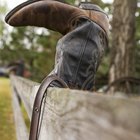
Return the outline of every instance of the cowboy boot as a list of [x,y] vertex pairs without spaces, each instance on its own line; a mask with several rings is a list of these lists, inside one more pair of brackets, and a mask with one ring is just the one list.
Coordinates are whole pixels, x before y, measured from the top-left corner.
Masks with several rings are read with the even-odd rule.
[[70,5],[55,1],[43,0],[45,1],[34,1],[21,5],[8,15],[6,19],[7,23],[14,26],[24,26],[28,25],[45,27],[52,30],[57,31],[63,34],[67,34],[63,38],[59,40],[57,47],[56,60],[55,69],[50,73],[57,75],[61,78],[72,88],[89,90],[93,89],[95,74],[99,64],[100,59],[103,53],[104,48],[106,48],[107,44],[108,27],[109,27],[107,16],[98,6],[92,4],[88,4],[82,3],[79,8]]
[[[108,34],[108,21],[107,16],[101,9],[96,6],[92,7],[92,8],[89,6],[84,6],[84,4],[81,4],[80,8],[57,1],[43,0],[34,0],[32,1],[28,1],[20,5],[15,8],[7,15],[5,19],[7,23],[13,26],[29,26],[27,25],[34,26],[43,27],[59,32],[64,35],[72,30],[73,30],[73,26],[78,19],[81,18],[88,18],[93,21],[100,25],[107,34]],[[86,4],[89,5],[91,4]]]
[[[7,23],[13,26],[25,26],[27,25],[43,27],[57,31],[65,35],[58,42],[56,49],[56,54],[55,67],[49,75],[47,79],[42,83],[40,89],[37,94],[35,102],[33,111],[31,127],[30,136],[30,140],[37,140],[38,135],[38,130],[40,111],[43,96],[46,90],[50,85],[52,86],[63,87],[60,82],[59,78],[67,84],[63,84],[69,86],[67,87],[74,89],[93,90],[94,84],[95,74],[99,65],[101,59],[103,55],[104,49],[107,48],[108,42],[107,38],[108,30],[108,21],[107,17],[102,10],[98,7],[92,4],[81,4],[79,8],[66,4],[54,1],[45,0],[47,1],[41,1],[35,2],[22,6],[17,10],[8,15],[6,19]],[[55,75],[58,77],[58,81],[54,81],[51,83],[47,81],[51,75]],[[35,110],[40,110],[36,113]]]
[[[108,46],[108,41],[106,37],[106,35],[100,26],[99,26],[95,23],[89,20],[85,19],[81,19],[77,25],[76,29],[70,32],[61,38],[58,43],[56,47],[56,57],[55,66],[51,73],[48,75],[56,75],[64,81],[65,81],[69,88],[74,89],[79,89],[93,91],[95,83],[95,75],[104,53],[104,51]],[[61,86],[56,83],[53,83],[52,86],[61,87]]]

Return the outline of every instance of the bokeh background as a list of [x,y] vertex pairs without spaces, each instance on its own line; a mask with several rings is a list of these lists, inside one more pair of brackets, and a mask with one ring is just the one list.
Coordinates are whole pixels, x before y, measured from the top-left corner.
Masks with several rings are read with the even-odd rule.
[[[6,15],[6,13],[19,4],[23,2],[23,0],[0,0],[0,137],[1,140],[15,140],[15,132],[14,125],[12,108],[11,103],[11,93],[9,75],[13,73],[13,74],[17,74],[17,66],[21,66],[24,70],[24,74],[23,76],[37,82],[41,82],[42,79],[53,69],[54,63],[55,49],[58,39],[62,37],[62,35],[58,33],[42,28],[32,27],[19,27],[17,28],[11,27],[5,23],[4,19]],[[124,78],[118,85],[109,90],[114,93],[117,91],[133,95],[140,95],[140,85],[138,85],[140,77],[140,1],[138,0],[100,0],[88,0],[88,2],[92,2],[100,6],[108,15],[110,24],[109,46],[106,50],[104,56],[100,65],[96,76],[95,91],[101,90],[103,93],[105,88],[113,82],[116,81],[116,84],[119,79]],[[74,5],[78,5],[82,0],[65,0],[65,1]],[[132,82],[128,83],[129,79]]]

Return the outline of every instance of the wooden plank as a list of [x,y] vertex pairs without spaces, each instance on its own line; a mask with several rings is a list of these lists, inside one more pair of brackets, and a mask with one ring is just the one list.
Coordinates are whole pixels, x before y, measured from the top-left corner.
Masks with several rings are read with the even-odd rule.
[[35,96],[39,86],[38,87],[39,83],[34,82],[21,77],[15,76],[11,76],[11,83],[14,88],[15,88],[23,103],[29,117],[29,119],[31,119],[32,109],[33,104]]
[[17,140],[28,140],[29,136],[26,126],[24,121],[20,107],[20,104],[19,104],[17,96],[14,90],[13,91],[13,104],[14,118],[15,122],[16,134]]
[[[74,90],[53,88],[49,88],[46,99],[43,104],[45,109],[42,111],[42,115],[41,127],[40,131],[39,140],[94,140],[140,140],[140,120],[139,122],[140,114],[140,101],[135,101],[128,98],[124,98],[122,97],[118,98],[113,96],[101,95],[91,93],[87,92]],[[39,84],[17,77],[12,77],[12,83],[17,89],[28,111],[29,116],[31,116],[31,112],[35,96],[39,86]]]
[[99,95],[87,92],[73,90],[65,89],[59,89],[51,88],[48,93],[45,104],[45,108],[42,120],[41,129],[39,137],[39,140],[96,140],[140,140],[140,120],[139,122],[140,114],[140,101],[135,101],[128,99],[118,98],[105,95]]

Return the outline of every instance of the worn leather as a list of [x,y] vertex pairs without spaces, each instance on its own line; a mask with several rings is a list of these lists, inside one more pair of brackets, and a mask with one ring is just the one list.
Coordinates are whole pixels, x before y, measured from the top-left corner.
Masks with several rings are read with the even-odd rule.
[[90,6],[84,6],[84,4],[81,4],[81,8],[75,7],[71,5],[57,1],[47,0],[38,0],[40,1],[35,0],[33,2],[29,1],[27,2],[22,4],[11,11],[6,17],[6,22],[11,25],[14,26],[29,26],[27,25],[34,26],[45,27],[45,28],[53,30],[59,32],[64,35],[65,34],[72,30],[73,30],[73,25],[76,20],[82,17],[88,18],[93,21],[100,25],[104,30],[107,34],[109,29],[107,15],[102,12],[101,9],[94,5],[92,9],[93,10],[86,8]]
[[95,74],[97,70],[98,66],[103,55],[104,51],[107,47],[107,40],[106,35],[101,27],[92,21],[87,19],[81,18],[77,23],[74,30],[70,32],[63,37],[59,40],[56,49],[56,56],[55,67],[51,74],[55,74],[57,75],[65,81],[70,88],[74,89],[93,90],[94,84]]
[[108,16],[99,6],[89,3],[81,3],[79,6],[80,8],[85,10],[88,18],[92,20],[92,21],[96,23],[100,26],[102,27],[100,28],[104,28],[103,29],[106,33],[108,37],[109,33],[109,23]]

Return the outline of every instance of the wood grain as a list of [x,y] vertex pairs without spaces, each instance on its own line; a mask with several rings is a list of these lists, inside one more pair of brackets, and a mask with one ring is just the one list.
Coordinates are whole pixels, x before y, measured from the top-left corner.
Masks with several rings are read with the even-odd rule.
[[59,89],[51,88],[48,92],[45,104],[45,109],[44,111],[40,134],[40,140],[46,140],[44,139],[51,140],[140,140],[140,120],[139,122],[140,114],[140,101],[131,101],[130,99],[116,98],[109,96],[99,95],[91,93],[80,91],[65,89]]
[[24,105],[26,110],[29,117],[29,119],[31,119],[32,111],[33,104],[35,96],[36,96],[36,91],[37,93],[39,83],[34,82],[17,76],[11,76],[11,80],[12,88],[13,86],[16,90],[22,101]]
[[[102,95],[95,93],[67,89],[53,88],[49,88],[43,102],[40,123],[40,127],[39,140],[140,140],[140,101],[135,100],[125,97],[116,97],[109,95]],[[39,87],[39,84],[18,77],[12,76],[12,85],[17,88],[18,93],[20,93],[20,96],[24,103],[30,118],[31,117],[31,113],[35,96]]]
[[17,96],[15,91],[14,90],[13,88],[13,104],[14,118],[15,122],[16,134],[17,140],[28,140],[29,135],[27,129],[26,125],[25,124],[23,116],[20,108],[20,104],[19,104]]

